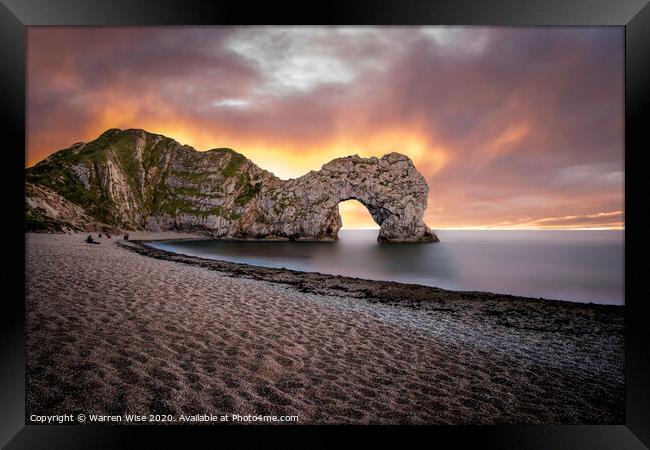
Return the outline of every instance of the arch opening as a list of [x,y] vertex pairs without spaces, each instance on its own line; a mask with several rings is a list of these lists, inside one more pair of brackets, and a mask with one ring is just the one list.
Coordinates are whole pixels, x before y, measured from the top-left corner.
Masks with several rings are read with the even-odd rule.
[[367,207],[362,203],[359,200],[351,198],[352,199],[343,200],[338,203],[338,208],[342,223],[341,229],[370,229],[379,231],[380,227],[375,221]]

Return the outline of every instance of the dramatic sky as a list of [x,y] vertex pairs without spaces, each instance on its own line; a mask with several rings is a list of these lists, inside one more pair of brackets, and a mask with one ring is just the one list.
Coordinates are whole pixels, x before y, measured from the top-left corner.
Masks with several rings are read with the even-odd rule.
[[[366,157],[396,151],[409,155],[428,182],[430,193],[424,220],[433,228],[622,228],[624,191],[623,28],[358,27],[354,28],[202,27],[92,28],[30,27],[28,31],[28,135],[26,166],[33,165],[51,153],[79,141],[93,140],[107,128],[140,128],[165,135],[201,150],[230,146],[282,178],[293,178],[315,169],[335,157],[356,154]],[[341,206],[345,227],[375,226],[367,211],[354,200]]]

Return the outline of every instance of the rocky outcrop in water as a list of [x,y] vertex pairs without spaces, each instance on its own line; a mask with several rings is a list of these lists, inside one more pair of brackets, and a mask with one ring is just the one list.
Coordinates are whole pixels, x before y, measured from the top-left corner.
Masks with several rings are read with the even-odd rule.
[[[391,153],[380,158],[362,158],[356,155],[333,160],[318,170],[292,180],[281,180],[231,149],[222,148],[201,152],[165,137],[140,130],[110,129],[93,142],[76,144],[54,154],[26,171],[26,216],[39,218],[27,222],[28,229],[53,229],[51,219],[56,219],[54,230],[83,228],[87,223],[101,223],[126,229],[167,230],[204,233],[216,238],[254,239],[335,239],[342,224],[338,206],[341,201],[355,199],[364,204],[380,228],[378,240],[386,242],[434,242],[438,240],[423,221],[423,213],[427,206],[428,186],[409,158],[398,153]],[[52,195],[58,196],[55,203]]]

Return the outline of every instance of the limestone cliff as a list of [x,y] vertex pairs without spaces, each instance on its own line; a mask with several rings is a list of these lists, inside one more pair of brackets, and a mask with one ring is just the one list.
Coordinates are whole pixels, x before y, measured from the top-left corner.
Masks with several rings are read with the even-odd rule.
[[301,239],[336,239],[342,221],[337,207],[340,201],[355,199],[365,205],[380,228],[378,240],[386,242],[436,242],[437,238],[424,223],[422,217],[427,204],[428,186],[409,158],[398,153],[391,153],[380,158],[363,158],[356,156],[335,159],[321,168],[296,179],[281,180],[231,149],[223,148],[200,152],[166,137],[134,129],[126,130],[110,129],[92,142],[76,144],[52,155],[26,171],[26,216],[37,219],[27,221],[27,229],[51,229],[51,218],[58,224],[55,230],[84,228],[88,223],[99,222],[126,229],[168,230],[200,232],[216,238]]

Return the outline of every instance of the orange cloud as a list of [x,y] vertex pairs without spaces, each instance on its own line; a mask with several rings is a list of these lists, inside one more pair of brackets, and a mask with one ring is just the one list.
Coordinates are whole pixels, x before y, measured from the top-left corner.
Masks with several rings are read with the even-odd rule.
[[516,148],[516,145],[523,141],[530,134],[530,126],[524,122],[508,126],[502,133],[497,136],[495,140],[484,149],[484,152],[487,157],[501,156],[510,152]]

